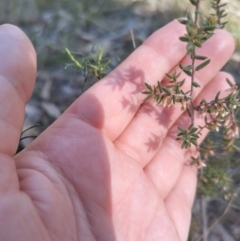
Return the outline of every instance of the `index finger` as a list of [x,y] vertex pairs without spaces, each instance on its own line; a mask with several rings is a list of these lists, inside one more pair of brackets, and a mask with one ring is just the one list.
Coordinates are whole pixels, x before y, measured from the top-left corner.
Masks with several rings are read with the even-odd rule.
[[34,85],[36,73],[36,54],[32,44],[26,35],[17,27],[9,24],[0,25],[0,82],[1,86],[0,91],[0,138],[1,136],[0,145],[0,152],[11,156],[15,154],[21,133],[25,114],[25,105],[32,93]]
[[[86,92],[69,108],[68,113],[76,114],[81,119],[89,123],[102,131],[106,136],[112,140],[116,139],[119,136],[129,123],[137,112],[145,97],[141,92],[144,90],[144,83],[154,84],[159,80],[163,79],[166,73],[170,71],[186,54],[185,44],[178,39],[185,32],[185,28],[175,20],[154,33],[137,49],[119,66],[112,72],[102,80],[94,85]],[[101,110],[99,110],[99,106],[101,106]]]

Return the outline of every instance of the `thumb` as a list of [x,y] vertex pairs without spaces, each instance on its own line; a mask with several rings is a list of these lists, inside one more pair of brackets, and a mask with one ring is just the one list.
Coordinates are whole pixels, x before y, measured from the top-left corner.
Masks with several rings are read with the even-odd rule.
[[32,93],[36,75],[36,53],[28,37],[18,28],[9,24],[0,25],[0,153],[12,156],[15,154],[21,133],[24,120],[26,102],[28,101]]

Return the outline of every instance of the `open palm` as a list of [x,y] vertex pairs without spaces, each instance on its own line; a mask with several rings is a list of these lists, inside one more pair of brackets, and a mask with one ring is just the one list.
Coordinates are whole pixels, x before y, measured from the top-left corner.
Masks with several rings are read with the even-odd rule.
[[[156,32],[143,43],[133,54],[111,73],[92,87],[75,101],[63,114],[60,118],[25,149],[15,156],[24,118],[24,108],[33,90],[36,67],[35,52],[27,37],[16,27],[9,25],[0,25],[0,98],[1,102],[0,123],[0,162],[1,166],[0,177],[0,240],[37,241],[61,241],[80,240],[87,241],[98,240],[106,241],[165,240],[169,241],[186,240],[188,235],[192,206],[196,185],[196,168],[188,164],[190,154],[182,150],[179,143],[175,140],[177,126],[189,126],[187,115],[181,112],[179,106],[163,107],[154,105],[151,101],[143,102],[145,96],[141,93],[144,89],[144,82],[152,84],[164,79],[164,74],[176,68],[178,61],[187,62],[184,44],[177,39],[184,33],[184,27],[175,21]],[[218,72],[231,55],[234,47],[232,38],[225,31],[219,31],[201,50],[201,55],[207,55],[212,59],[211,64],[197,75],[198,81],[203,88],[195,92],[196,102],[202,98],[211,98],[220,90],[227,86],[223,80],[228,74]],[[203,120],[196,116],[196,123],[201,124]],[[184,88],[189,89],[189,83]]]

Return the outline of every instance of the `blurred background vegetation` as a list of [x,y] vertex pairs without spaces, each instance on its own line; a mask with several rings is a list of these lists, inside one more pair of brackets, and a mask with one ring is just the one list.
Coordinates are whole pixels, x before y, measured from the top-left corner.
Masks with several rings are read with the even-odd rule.
[[[32,41],[37,51],[38,65],[37,81],[33,96],[26,108],[26,115],[25,128],[37,123],[41,123],[41,127],[31,130],[31,135],[39,133],[47,127],[81,94],[84,77],[82,72],[74,67],[64,68],[70,61],[65,52],[66,46],[71,52],[87,55],[94,45],[96,50],[100,45],[104,51],[104,58],[110,58],[109,71],[115,67],[134,50],[130,31],[132,30],[138,47],[152,32],[153,32],[170,21],[178,17],[183,17],[191,7],[188,0],[91,0],[0,0],[0,23],[12,23],[23,29]],[[204,196],[205,215],[201,209],[203,200],[198,193],[193,210],[193,219],[189,241],[196,241],[202,233],[201,227],[202,217],[207,215],[208,227],[218,220],[209,231],[208,240],[213,241],[222,240],[226,241],[240,240],[240,203],[239,190],[235,189],[236,197],[223,198],[221,191],[216,188],[215,193],[220,193],[211,197]],[[240,81],[240,0],[226,0],[229,23],[226,27],[235,39],[237,48],[235,53],[224,69],[232,74],[236,79]],[[239,187],[240,179],[240,169],[229,171],[235,175],[233,188]],[[210,1],[205,0],[202,7],[208,11]],[[235,153],[234,160],[239,162],[240,155]],[[91,84],[97,81],[93,79]]]

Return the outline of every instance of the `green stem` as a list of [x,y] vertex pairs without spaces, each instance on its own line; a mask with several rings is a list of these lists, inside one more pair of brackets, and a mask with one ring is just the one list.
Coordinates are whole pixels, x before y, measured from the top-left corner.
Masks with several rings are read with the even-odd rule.
[[[191,71],[191,84],[190,95],[193,100],[193,86],[195,70],[195,50],[194,48],[194,52],[192,56],[191,57],[192,61],[192,65],[193,67]],[[195,9],[195,16],[194,23],[196,24],[198,23],[199,9],[200,4],[200,0],[199,0],[196,2]],[[194,123],[194,108],[195,110],[194,106],[193,101],[191,101],[191,121],[193,125]]]

